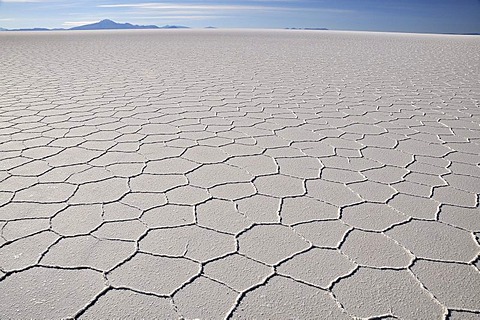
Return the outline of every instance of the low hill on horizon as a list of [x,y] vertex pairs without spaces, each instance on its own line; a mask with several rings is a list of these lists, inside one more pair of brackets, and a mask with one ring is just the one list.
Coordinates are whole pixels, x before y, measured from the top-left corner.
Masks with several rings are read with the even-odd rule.
[[115,30],[138,29],[185,29],[189,27],[177,25],[165,25],[160,27],[156,25],[137,25],[129,23],[118,23],[109,19],[105,19],[98,22],[85,25],[78,26],[67,29],[58,28],[54,29],[42,28],[32,28],[10,29],[0,28],[0,31],[44,31],[65,30],[63,31],[72,30]]
[[291,30],[321,30],[325,31],[329,30],[329,29],[321,27],[317,27],[305,28],[298,28],[292,27],[294,28],[286,28],[284,29]]
[[158,29],[159,27],[155,25],[136,25],[128,23],[118,23],[114,21],[107,19],[105,19],[98,22],[90,24],[74,27],[73,27],[68,30],[94,30],[117,29]]

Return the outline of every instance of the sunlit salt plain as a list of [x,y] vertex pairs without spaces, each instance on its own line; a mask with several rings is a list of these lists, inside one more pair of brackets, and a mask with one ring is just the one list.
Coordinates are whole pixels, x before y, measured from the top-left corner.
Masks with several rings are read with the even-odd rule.
[[155,31],[1,32],[0,42],[0,319],[50,318],[243,319],[347,319],[352,318],[417,319],[478,319],[480,310],[479,236],[480,226],[480,37],[468,36],[285,30],[159,30]]

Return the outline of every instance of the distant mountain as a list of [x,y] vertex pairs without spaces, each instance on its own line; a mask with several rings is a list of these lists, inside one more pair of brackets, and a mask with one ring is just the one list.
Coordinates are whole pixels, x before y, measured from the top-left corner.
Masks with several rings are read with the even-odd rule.
[[69,30],[95,30],[118,29],[158,29],[159,27],[155,25],[135,25],[128,23],[118,23],[108,19],[104,19],[96,23],[89,24],[70,28]]
[[284,29],[291,30],[328,30],[330,29],[324,28],[286,28]]
[[190,28],[186,26],[174,25],[165,25],[161,27],[157,27],[157,28],[164,29],[186,29]]
[[445,34],[456,35],[469,35],[476,36],[480,35],[480,33],[447,33]]
[[0,31],[48,31],[71,30],[92,30],[127,29],[184,29],[190,27],[175,25],[166,25],[161,27],[154,25],[136,25],[128,23],[118,23],[114,21],[108,19],[104,19],[96,23],[89,24],[70,28],[71,29],[66,29],[58,28],[54,29],[40,28],[32,28],[12,29],[8,29],[0,28]]
[[18,29],[4,29],[4,31],[50,31],[50,29],[44,28],[22,28]]

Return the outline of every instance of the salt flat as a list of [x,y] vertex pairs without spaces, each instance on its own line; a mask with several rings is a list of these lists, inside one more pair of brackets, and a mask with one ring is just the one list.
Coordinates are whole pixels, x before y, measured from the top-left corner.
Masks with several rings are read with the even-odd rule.
[[45,33],[0,33],[0,319],[51,318],[104,318],[301,319],[393,318],[410,319],[479,319],[480,313],[479,233],[480,229],[480,37],[317,31],[154,30],[150,31],[51,32]]

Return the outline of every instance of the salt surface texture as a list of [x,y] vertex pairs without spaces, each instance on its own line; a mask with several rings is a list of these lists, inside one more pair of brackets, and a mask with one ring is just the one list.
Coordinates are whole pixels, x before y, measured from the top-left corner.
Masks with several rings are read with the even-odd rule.
[[16,33],[0,33],[0,318],[205,318],[306,318],[397,317],[406,319],[479,318],[480,309],[479,237],[480,147],[480,37],[461,36],[317,31],[160,30],[156,31],[120,31]]

